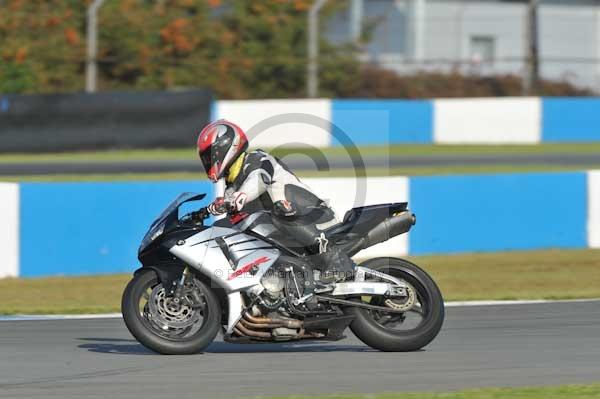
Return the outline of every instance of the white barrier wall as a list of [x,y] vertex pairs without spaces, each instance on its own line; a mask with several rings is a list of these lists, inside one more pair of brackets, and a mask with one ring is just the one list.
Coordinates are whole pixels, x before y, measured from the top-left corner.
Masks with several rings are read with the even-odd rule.
[[434,101],[434,142],[442,144],[532,144],[541,142],[541,100],[537,98],[476,98],[474,99],[443,99]]
[[[356,259],[373,257],[509,250],[529,250],[551,248],[600,248],[600,170],[586,172],[544,173],[467,176],[394,177],[346,178],[306,178],[302,180],[333,207],[339,219],[352,207],[409,200],[411,209],[425,213],[410,234],[401,235],[357,254]],[[136,250],[130,244],[118,246],[121,242],[137,242],[153,216],[146,213],[136,213],[126,235],[110,238],[115,222],[122,215],[121,198],[136,196],[147,200],[147,188],[137,183],[92,183],[70,185],[29,183],[15,184],[0,183],[0,277],[19,276],[23,277],[82,274],[82,264],[87,274],[123,272],[123,265],[135,265]],[[85,199],[102,190],[104,200],[94,212],[105,216],[97,227],[83,239],[72,234],[74,230],[85,229],[85,217],[89,212],[89,203],[84,201],[60,202],[62,197]],[[530,221],[525,228],[514,230],[514,223],[498,217],[497,211],[506,208],[503,198],[497,195],[499,185],[502,192],[512,198],[521,196],[518,216]],[[573,206],[570,217],[556,224],[547,218],[553,212],[556,199],[569,199]],[[190,182],[151,183],[157,193],[178,193],[190,188]],[[89,251],[90,246],[104,248],[108,236],[117,256],[109,260],[103,251]],[[555,198],[544,202],[539,196],[538,187],[554,187]],[[160,209],[173,198],[169,195],[153,197],[153,208]],[[208,202],[216,194],[205,180],[198,191],[209,193]],[[474,234],[489,222],[496,225],[488,234]],[[456,224],[456,213],[470,215],[462,223]],[[32,221],[48,228],[42,229],[26,228]],[[53,212],[39,212],[50,207]]]
[[[354,207],[395,202],[408,202],[409,190],[408,178],[399,176],[397,177],[375,177],[358,179],[352,178],[306,178],[301,180],[306,184],[321,198],[329,202],[339,220],[343,219],[345,212]],[[408,234],[404,234],[374,246],[358,253],[355,258],[359,259],[379,256],[404,255],[408,253]]]
[[[314,126],[321,121],[331,122],[331,101],[327,99],[295,100],[241,100],[221,101],[215,102],[215,119],[227,119],[237,124],[249,134],[252,148],[272,148],[282,146],[297,147],[302,146],[325,147],[330,146],[331,140],[328,126]],[[270,122],[263,128],[258,129],[258,124],[274,116],[281,116],[281,120],[275,124]],[[308,123],[299,121],[300,118],[290,115],[297,113],[318,117],[311,121],[309,117]]]
[[17,277],[19,274],[19,236],[20,232],[19,227],[19,185],[11,183],[0,183],[0,252],[2,255],[2,259],[0,263],[0,278],[5,277]]
[[588,246],[591,248],[600,248],[600,170],[588,172]]
[[[379,145],[408,143],[471,144],[532,144],[542,142],[600,142],[600,97],[578,98],[501,97],[497,98],[476,98],[420,100],[380,99],[319,99],[214,101],[212,118],[227,118],[250,130],[250,136],[257,136],[252,145],[265,148],[298,145],[323,147],[340,145],[330,137],[331,126],[317,126],[306,124],[307,117],[314,116],[312,122],[327,121],[338,127],[357,145]],[[279,126],[264,129],[260,122],[275,116],[283,116]],[[251,129],[258,125],[263,131],[260,135]],[[289,113],[301,113],[303,117],[292,117]]]

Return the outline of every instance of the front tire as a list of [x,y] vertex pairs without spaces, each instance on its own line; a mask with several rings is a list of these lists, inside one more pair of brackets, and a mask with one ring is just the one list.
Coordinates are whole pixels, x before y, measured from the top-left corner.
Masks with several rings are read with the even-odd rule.
[[431,277],[423,270],[414,264],[405,260],[396,258],[375,258],[362,263],[361,266],[386,273],[405,281],[413,287],[419,300],[422,319],[418,325],[411,329],[400,331],[394,330],[377,321],[381,316],[380,312],[354,307],[345,308],[345,312],[356,316],[349,329],[363,342],[373,348],[383,351],[405,352],[418,350],[429,344],[438,335],[444,320],[444,306],[441,292]]
[[213,291],[200,280],[193,278],[192,283],[202,299],[203,306],[199,308],[190,307],[186,309],[169,307],[167,298],[155,272],[151,270],[143,270],[136,273],[125,289],[122,299],[122,312],[125,323],[129,331],[141,344],[150,349],[161,354],[171,355],[194,354],[202,351],[212,342],[220,329],[221,311],[219,302]]

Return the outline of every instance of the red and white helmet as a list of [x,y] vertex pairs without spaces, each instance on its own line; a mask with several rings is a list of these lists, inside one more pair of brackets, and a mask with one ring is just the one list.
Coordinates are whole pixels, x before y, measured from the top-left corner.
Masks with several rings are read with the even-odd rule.
[[248,140],[242,129],[238,126],[226,120],[221,119],[206,126],[199,135],[197,142],[198,152],[202,163],[208,177],[214,182],[224,177],[229,168],[248,147]]

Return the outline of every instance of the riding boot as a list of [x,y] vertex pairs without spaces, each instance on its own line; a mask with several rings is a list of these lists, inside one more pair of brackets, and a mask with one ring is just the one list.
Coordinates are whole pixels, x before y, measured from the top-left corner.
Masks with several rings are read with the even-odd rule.
[[327,284],[339,281],[348,280],[353,278],[356,265],[349,256],[338,247],[334,245],[328,245],[325,251],[314,256],[314,262],[321,271],[321,275],[319,281]]

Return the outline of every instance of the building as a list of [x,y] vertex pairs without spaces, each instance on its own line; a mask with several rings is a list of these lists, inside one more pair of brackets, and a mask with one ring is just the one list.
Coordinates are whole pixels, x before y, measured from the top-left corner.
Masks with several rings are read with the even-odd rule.
[[[362,59],[402,73],[409,73],[417,70],[442,71],[459,70],[465,73],[492,74],[523,74],[526,66],[528,1],[520,0],[352,0],[347,12],[338,14],[333,20],[329,32],[331,39],[338,42],[360,37],[361,33],[369,32],[371,40],[360,48]],[[543,78],[568,81],[579,86],[588,87],[600,91],[600,0],[539,0],[538,14],[540,54],[540,73]]]

